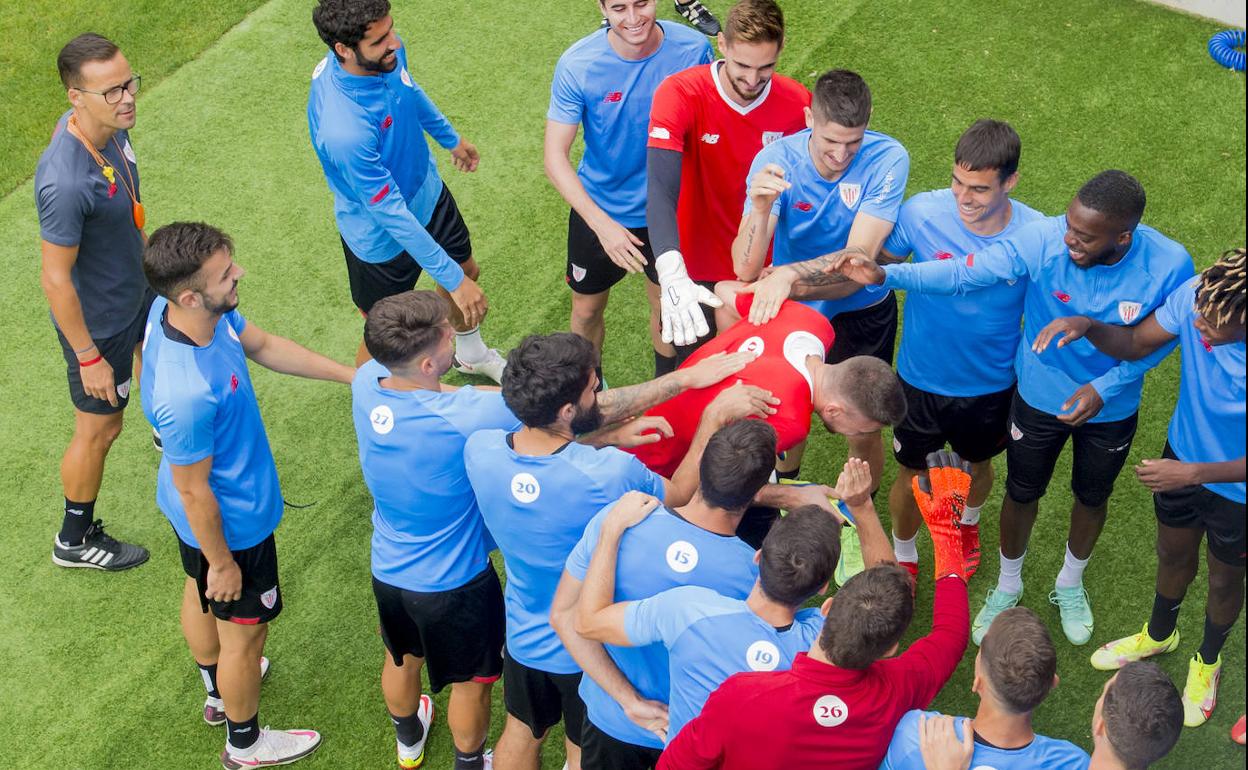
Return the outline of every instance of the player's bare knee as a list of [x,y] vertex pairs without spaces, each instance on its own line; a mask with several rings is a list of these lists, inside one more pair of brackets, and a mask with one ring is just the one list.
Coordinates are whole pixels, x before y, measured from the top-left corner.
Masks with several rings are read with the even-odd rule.
[[1195,578],[1199,565],[1199,550],[1188,547],[1179,547],[1178,544],[1168,543],[1162,537],[1157,540],[1157,551],[1159,571],[1172,578],[1179,580],[1185,585],[1190,584]]
[[123,427],[122,413],[118,412],[110,415],[83,415],[76,421],[75,432],[77,438],[88,443],[94,449],[107,451],[119,436]]
[[600,295],[584,295],[574,293],[571,305],[571,319],[574,324],[580,324],[586,326],[594,326],[601,325],[604,319],[606,303],[605,298]]
[[1211,555],[1209,562],[1209,573],[1208,577],[1210,604],[1214,602],[1214,597],[1241,597],[1233,600],[1237,608],[1242,602],[1242,596],[1245,574],[1245,567],[1228,564]]

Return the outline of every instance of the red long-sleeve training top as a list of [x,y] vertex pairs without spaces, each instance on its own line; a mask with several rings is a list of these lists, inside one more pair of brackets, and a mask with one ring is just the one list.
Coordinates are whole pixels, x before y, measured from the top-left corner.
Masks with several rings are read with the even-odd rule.
[[839,770],[875,770],[883,759],[897,723],[909,709],[926,708],[952,674],[966,648],[969,634],[969,610],[966,584],[958,577],[947,577],[936,582],[932,631],[895,658],[880,660],[864,670],[842,669],[800,654],[789,671],[735,674],[723,683],[707,701],[700,715],[688,724],[667,747],[659,761],[658,770],[788,770],[795,767],[835,767]]

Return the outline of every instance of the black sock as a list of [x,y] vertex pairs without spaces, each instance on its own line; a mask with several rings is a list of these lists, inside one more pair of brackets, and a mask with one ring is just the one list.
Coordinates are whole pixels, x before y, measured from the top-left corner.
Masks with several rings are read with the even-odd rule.
[[777,470],[777,476],[779,479],[790,480],[797,480],[800,475],[800,466],[791,470],[781,471]]
[[484,767],[484,760],[483,753],[485,746],[484,741],[481,746],[474,752],[462,752],[457,748],[455,748],[455,760],[453,770],[479,770]]
[[665,356],[657,351],[654,352],[655,368],[655,376],[656,378],[672,372],[676,369],[676,356]]
[[1175,599],[1166,597],[1156,592],[1152,612],[1148,625],[1148,635],[1155,641],[1163,641],[1169,638],[1174,631],[1176,627],[1183,597]]
[[68,546],[76,546],[82,544],[87,530],[94,520],[94,512],[95,500],[88,502],[75,502],[65,498],[63,523],[58,537],[62,544]]
[[228,737],[228,745],[234,749],[245,750],[253,746],[259,737],[258,713],[253,715],[250,719],[243,722],[234,722],[227,717]]
[[419,709],[409,716],[399,717],[391,713],[390,716],[396,732],[396,736],[399,742],[406,746],[413,746],[420,742],[425,734],[425,729],[419,718]]
[[1235,622],[1224,626],[1217,625],[1206,615],[1205,622],[1204,637],[1198,652],[1202,660],[1207,664],[1212,664],[1216,662],[1223,646]]
[[197,665],[199,669],[209,697],[216,698],[221,698],[217,687],[217,664],[206,665],[196,661]]
[[598,384],[594,392],[602,392],[604,388],[605,382],[603,375],[603,370],[601,365],[595,366],[595,372],[598,379]]

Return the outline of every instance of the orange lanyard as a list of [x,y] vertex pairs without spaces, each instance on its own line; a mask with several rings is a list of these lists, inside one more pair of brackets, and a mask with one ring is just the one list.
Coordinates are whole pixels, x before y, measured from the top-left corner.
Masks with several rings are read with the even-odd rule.
[[[76,121],[76,116],[71,115],[67,121],[67,130],[81,142],[101,169],[103,175],[109,183],[109,193],[110,197],[115,193],[118,179],[113,168],[106,160],[99,151],[81,132]],[[120,180],[122,185],[132,202],[132,219],[137,229],[142,230],[145,224],[145,210],[143,205],[137,198],[134,192],[135,186],[124,152],[117,141],[114,134],[112,141],[122,159],[122,166],[129,183],[124,179]]]

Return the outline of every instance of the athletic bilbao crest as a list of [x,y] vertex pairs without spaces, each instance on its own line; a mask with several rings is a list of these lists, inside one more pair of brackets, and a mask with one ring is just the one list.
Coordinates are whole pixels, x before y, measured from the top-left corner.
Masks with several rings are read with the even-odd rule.
[[273,609],[277,599],[277,587],[275,586],[262,593],[260,598],[261,602],[266,609]]
[[842,183],[837,186],[842,203],[849,209],[854,209],[861,197],[861,185],[856,183]]
[[783,132],[779,131],[763,131],[761,138],[762,146],[765,147],[771,143],[783,137]]
[[572,266],[572,279],[578,283],[584,280],[587,274],[587,269],[573,263]]
[[414,85],[409,73],[408,72],[405,67],[400,70],[400,79],[404,85],[410,88],[414,88]]
[[1126,301],[1120,301],[1118,305],[1118,313],[1120,318],[1124,324],[1130,324],[1138,318],[1143,306],[1140,302]]

